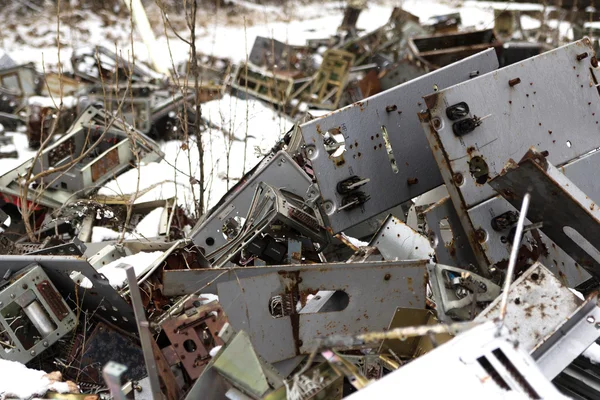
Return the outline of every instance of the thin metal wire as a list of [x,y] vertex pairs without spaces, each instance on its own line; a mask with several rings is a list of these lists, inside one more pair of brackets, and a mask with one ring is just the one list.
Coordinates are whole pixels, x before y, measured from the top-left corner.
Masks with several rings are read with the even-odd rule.
[[524,224],[530,201],[531,196],[530,193],[526,193],[523,199],[515,234],[509,260],[500,306],[499,324],[498,329],[502,329],[506,312],[508,300],[509,290],[512,280],[518,255],[518,252],[522,238]]

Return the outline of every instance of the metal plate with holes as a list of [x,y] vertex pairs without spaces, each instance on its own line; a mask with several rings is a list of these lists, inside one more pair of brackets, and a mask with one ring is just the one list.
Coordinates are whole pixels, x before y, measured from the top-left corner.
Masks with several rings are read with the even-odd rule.
[[515,207],[519,205],[527,192],[531,192],[531,205],[527,217],[533,222],[543,222],[541,230],[583,267],[596,279],[600,279],[600,216],[600,207],[563,174],[546,160],[540,153],[530,150],[519,164],[513,163],[506,166],[503,173],[490,181],[490,185]]
[[[442,184],[440,173],[419,125],[419,121],[416,114],[426,107],[421,97],[435,90],[447,87],[467,80],[475,73],[483,74],[492,71],[499,66],[494,50],[489,50],[476,55],[371,97],[301,126],[302,133],[307,147],[307,154],[312,163],[332,229],[337,233],[355,225]],[[353,176],[370,180],[358,189],[372,196],[361,207],[339,211],[344,197],[337,192],[337,183]],[[327,133],[343,141],[343,149],[339,146],[337,153],[324,148]],[[385,190],[386,196],[381,195]]]
[[[478,238],[473,223],[466,213],[468,209],[496,195],[491,186],[485,184],[489,179],[498,175],[511,157],[518,157],[532,145],[549,152],[549,161],[561,165],[591,150],[600,146],[600,106],[594,55],[590,41],[586,38],[579,41],[430,95],[424,98],[429,111],[420,115],[425,132],[462,225],[473,249],[482,274],[487,274],[489,260],[480,242],[485,242],[485,234]],[[474,131],[457,136],[454,132],[454,124],[476,117],[482,118],[480,126],[475,127]],[[451,120],[447,109],[462,102],[468,105],[467,117]],[[577,127],[577,136],[573,137],[573,127]]]
[[[593,48],[588,38],[584,39],[485,75],[426,96],[425,101],[429,110],[429,117],[424,129],[435,152],[444,155],[438,161],[448,186],[456,186],[454,180],[446,179],[454,174],[462,174],[463,182],[459,189],[464,199],[464,206],[470,207],[495,195],[492,188],[483,184],[500,173],[510,158],[520,157],[530,146],[549,151],[549,161],[555,165],[561,165],[600,146],[600,93],[596,85],[600,72],[593,67]],[[447,116],[447,108],[465,101],[469,109],[468,117],[484,118],[472,132],[457,136],[453,130],[454,121]],[[478,170],[476,177],[470,172],[470,168]],[[577,60],[583,54],[587,54],[586,58]]]
[[200,376],[206,365],[211,359],[209,352],[216,346],[222,345],[223,341],[218,337],[218,333],[227,321],[227,317],[223,312],[222,308],[216,301],[197,307],[188,308],[183,314],[169,319],[162,323],[161,328],[168,338],[183,367],[193,381]]
[[227,219],[236,217],[245,218],[250,206],[257,186],[260,182],[264,182],[279,189],[282,189],[304,198],[306,197],[308,188],[311,182],[308,176],[286,152],[282,151],[269,157],[260,169],[255,172],[244,185],[206,219],[195,226],[189,236],[196,245],[203,248],[207,255],[228,242],[221,230],[224,223]]
[[[532,354],[534,358],[544,360],[539,366],[549,379],[553,378],[600,336],[600,330],[596,329],[595,321],[600,315],[600,310],[596,305],[597,297],[593,296],[585,301],[580,299],[542,264],[536,263],[517,279],[510,287],[505,324],[521,348]],[[498,317],[500,310],[500,296],[477,317],[476,321],[494,320]],[[563,335],[568,340],[572,333],[584,335],[570,342],[571,348],[563,346],[559,349],[553,348],[555,344],[560,343]],[[582,320],[589,327],[583,327],[580,332],[570,330]],[[590,316],[594,319],[589,322],[585,320]],[[549,362],[552,357],[553,363]]]
[[[235,279],[217,284],[221,305],[227,312],[230,323],[237,330],[245,330],[249,334],[256,351],[269,362],[275,362],[301,354],[307,354],[314,350],[319,338],[335,334],[349,335],[386,329],[397,307],[425,308],[426,260],[410,262],[381,262],[358,264],[323,264],[312,266],[290,267],[264,267],[267,272],[259,276]],[[305,305],[307,296],[321,290],[342,290],[348,297],[347,306],[337,311],[306,314],[297,312],[297,302]],[[269,307],[275,295],[292,294],[292,308],[287,315],[272,316]]]
[[[79,257],[57,256],[36,256],[22,255],[20,256],[1,256],[0,261],[0,277],[4,275],[9,268],[14,274],[32,263],[38,263],[44,270],[57,289],[71,307],[78,298],[83,310],[95,313],[123,329],[130,331],[136,331],[135,317],[131,306],[112,288],[107,278],[100,274],[84,259]],[[91,282],[92,288],[86,289],[76,285],[70,276],[72,272],[79,272]]]

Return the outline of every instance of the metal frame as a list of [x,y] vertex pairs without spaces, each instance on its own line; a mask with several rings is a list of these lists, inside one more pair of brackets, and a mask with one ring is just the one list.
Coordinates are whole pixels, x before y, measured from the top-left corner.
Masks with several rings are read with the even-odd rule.
[[[325,116],[302,125],[301,129],[306,145],[306,154],[311,161],[333,232],[338,233],[438,186],[443,183],[440,173],[425,138],[422,134],[416,114],[426,107],[421,97],[437,88],[441,89],[469,79],[474,76],[492,71],[499,66],[494,50],[488,50],[460,62],[438,70]],[[370,180],[359,189],[374,196],[358,208],[343,211],[339,211],[343,197],[337,190],[337,183],[353,176]],[[324,136],[327,132],[343,134],[345,150],[341,158],[332,159],[326,151]],[[394,173],[386,148],[382,126],[385,126],[398,171]]]
[[[52,256],[9,255],[0,257],[0,276],[4,276],[9,269],[15,273],[33,263],[39,264],[44,270],[57,289],[65,299],[69,299],[73,301],[77,298],[81,301],[80,307],[84,310],[98,315],[123,329],[130,331],[135,329],[136,325],[134,312],[130,305],[113,289],[107,278],[100,274],[82,257]],[[70,277],[73,272],[79,272],[89,280],[93,287],[89,289],[82,288]],[[77,279],[80,284],[82,279]],[[76,296],[75,290],[79,291]]]
[[[75,328],[77,324],[75,315],[62,297],[57,291],[52,282],[41,267],[37,264],[33,264],[21,272],[25,273],[0,292],[0,306],[2,310],[0,317],[0,324],[5,332],[10,336],[15,348],[7,350],[6,346],[0,345],[0,358],[19,362],[26,363],[41,353]],[[22,296],[28,296],[27,292],[32,292],[32,297],[26,305],[36,302],[44,309],[46,317],[50,319],[55,326],[53,331],[44,336],[29,348],[25,348],[16,335],[15,330],[5,318],[4,310],[15,302],[20,308],[24,309],[25,305],[19,303]],[[59,309],[63,309],[62,315],[55,314]],[[57,296],[50,301],[50,296]],[[27,315],[28,320],[34,321]],[[42,336],[44,332],[39,332]]]
[[264,182],[279,189],[283,188],[287,191],[299,196],[305,197],[311,181],[307,174],[302,170],[286,152],[282,151],[268,156],[262,162],[257,171],[246,180],[243,185],[205,219],[198,222],[189,235],[193,242],[204,249],[206,254],[212,253],[218,248],[226,244],[227,240],[221,231],[225,219],[235,216],[245,217],[249,210],[256,188],[260,182]]

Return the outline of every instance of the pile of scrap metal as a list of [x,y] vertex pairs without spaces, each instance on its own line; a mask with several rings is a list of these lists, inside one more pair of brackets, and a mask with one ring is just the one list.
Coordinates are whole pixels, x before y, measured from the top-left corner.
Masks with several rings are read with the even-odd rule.
[[[0,368],[20,363],[53,376],[43,393],[28,394],[62,399],[307,399],[380,398],[400,390],[410,398],[438,395],[502,398],[557,398],[596,399],[600,393],[600,298],[600,189],[591,175],[600,156],[600,70],[591,39],[585,38],[550,51],[558,43],[511,42],[519,16],[499,13],[494,30],[460,31],[460,14],[444,15],[425,22],[396,8],[386,25],[361,35],[355,25],[363,4],[351,2],[336,36],[298,46],[258,37],[246,64],[235,65],[228,60],[200,54],[177,68],[170,82],[141,63],[130,68],[122,57],[102,48],[75,51],[72,76],[37,74],[33,65],[17,66],[2,58],[0,123],[27,127],[30,145],[40,149],[34,157],[0,177]],[[177,116],[183,108],[196,120],[195,104],[217,98],[226,92],[267,101],[282,112],[303,118],[198,222],[186,216],[173,199],[132,204],[130,197],[100,197],[98,187],[137,165],[162,159],[159,141],[195,128]],[[126,231],[155,209],[161,209],[159,237],[91,243],[92,229],[99,226]],[[71,109],[35,105],[32,96],[75,97]],[[307,108],[339,110],[316,119],[305,118]],[[433,373],[446,384],[423,388],[421,377]],[[201,80],[191,95],[179,85],[197,75]],[[30,242],[24,225],[32,226],[37,242]]]
[[[59,372],[64,379],[75,383],[82,397],[127,399],[373,399],[401,391],[411,398],[435,395],[501,398],[562,398],[593,399],[599,397],[600,307],[598,292],[600,273],[600,191],[591,176],[600,154],[598,64],[591,41],[586,38],[501,69],[495,48],[484,50],[328,115],[296,126],[182,239],[174,241],[128,241],[85,248],[77,241],[57,243],[50,239],[35,249],[3,240],[3,247],[13,249],[0,259],[0,337],[0,358],[27,364],[29,368]],[[28,190],[38,203],[53,207],[66,201],[72,190],[85,192],[128,162],[120,147],[139,147],[140,158],[159,158],[159,151],[148,137],[122,135],[133,128],[116,118],[106,133],[112,140],[64,175],[46,175]],[[60,168],[67,146],[71,155],[86,154],[79,132],[93,130],[111,114],[90,106],[69,132],[34,160],[1,179],[5,195],[18,196],[24,169],[36,171],[40,162]],[[444,383],[423,389],[421,377],[432,373]],[[53,392],[50,398],[73,398]]]

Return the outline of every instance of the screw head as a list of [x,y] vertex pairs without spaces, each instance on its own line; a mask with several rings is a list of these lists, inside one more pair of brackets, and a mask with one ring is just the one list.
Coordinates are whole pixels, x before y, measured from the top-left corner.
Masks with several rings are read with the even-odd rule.
[[480,228],[475,233],[476,238],[479,243],[484,243],[487,239],[487,233],[484,229]]
[[463,184],[464,182],[464,176],[460,173],[455,173],[453,176],[453,180],[455,184],[455,185],[459,186]]
[[44,347],[48,347],[49,343],[46,341],[44,341],[43,344]]
[[35,350],[31,350],[30,354],[33,356],[37,353],[36,352]]

